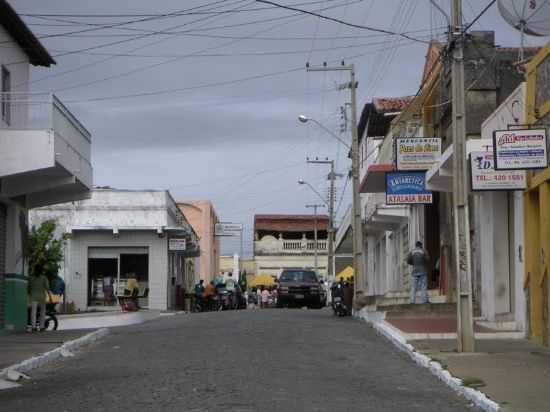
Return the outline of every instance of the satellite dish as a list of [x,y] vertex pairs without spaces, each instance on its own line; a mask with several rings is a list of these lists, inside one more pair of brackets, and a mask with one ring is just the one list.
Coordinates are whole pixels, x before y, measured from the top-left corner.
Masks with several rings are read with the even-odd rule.
[[498,8],[501,15],[510,25],[521,32],[521,43],[519,55],[519,61],[524,61],[524,51],[525,35],[540,36],[550,36],[550,0],[498,0]]

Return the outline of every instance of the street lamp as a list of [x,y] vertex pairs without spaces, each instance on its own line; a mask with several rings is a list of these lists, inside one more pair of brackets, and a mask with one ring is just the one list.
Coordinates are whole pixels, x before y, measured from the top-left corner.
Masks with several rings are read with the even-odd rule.
[[297,183],[301,185],[306,185],[323,201],[324,205],[328,206],[327,202],[323,196],[309,183],[308,182],[303,180],[304,179],[299,179]]
[[306,123],[309,121],[313,122],[334,138],[336,139],[344,145],[349,149],[351,149],[351,148],[350,144],[345,141],[338,136],[333,132],[321,123],[316,120],[312,118],[308,118],[308,117],[304,115],[300,115],[299,114],[298,119],[301,123]]

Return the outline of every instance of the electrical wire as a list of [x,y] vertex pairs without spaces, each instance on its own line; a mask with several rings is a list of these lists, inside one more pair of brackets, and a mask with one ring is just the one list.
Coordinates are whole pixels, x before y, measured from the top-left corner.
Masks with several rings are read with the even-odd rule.
[[371,31],[383,33],[390,35],[403,37],[409,40],[424,43],[429,43],[429,42],[407,35],[408,34],[393,32],[388,30],[362,25],[360,25],[348,22],[335,18],[323,15],[318,13],[283,5],[278,3],[273,2],[269,0],[254,0],[257,2],[274,5],[283,9],[291,10],[310,15],[318,17],[330,21],[352,27]]

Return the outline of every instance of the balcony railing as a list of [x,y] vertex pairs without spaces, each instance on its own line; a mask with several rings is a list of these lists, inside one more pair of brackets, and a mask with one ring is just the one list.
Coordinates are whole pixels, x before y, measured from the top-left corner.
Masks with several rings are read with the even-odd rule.
[[[255,241],[255,252],[259,254],[313,254],[315,251],[315,241],[307,239],[298,240],[274,239],[266,240]],[[317,240],[317,251],[321,254],[327,252],[327,247],[328,243],[327,240]]]
[[[91,134],[55,95],[42,93],[0,93],[1,110],[0,115],[0,141],[4,148],[12,157],[3,159],[0,152],[0,161],[4,160],[0,171],[0,175],[16,174],[43,168],[60,166],[76,177],[87,186],[91,185],[92,174],[91,157]],[[53,145],[46,146],[47,134],[53,135]],[[16,161],[15,157],[22,158],[22,162]],[[43,150],[47,146],[49,150]]]

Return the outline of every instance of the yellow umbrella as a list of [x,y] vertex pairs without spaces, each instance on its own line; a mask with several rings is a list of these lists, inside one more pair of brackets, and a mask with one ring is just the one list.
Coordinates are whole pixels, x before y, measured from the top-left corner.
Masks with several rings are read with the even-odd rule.
[[273,276],[263,273],[265,274],[261,274],[254,276],[250,284],[250,286],[256,287],[259,286],[271,286],[275,285],[275,281],[273,277]]
[[350,266],[348,266],[342,270],[336,277],[336,281],[344,280],[344,281],[348,279],[349,278],[354,276],[354,269]]

